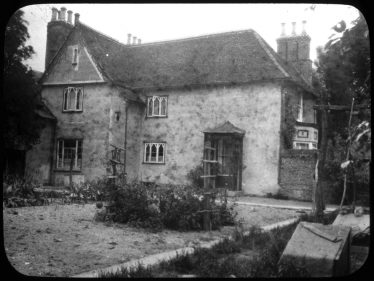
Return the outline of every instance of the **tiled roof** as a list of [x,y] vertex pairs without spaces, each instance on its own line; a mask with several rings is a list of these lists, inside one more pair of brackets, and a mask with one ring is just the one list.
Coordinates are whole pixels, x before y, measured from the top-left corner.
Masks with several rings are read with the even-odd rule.
[[136,45],[125,45],[79,22],[76,28],[81,35],[90,53],[94,58],[100,69],[108,79],[115,83],[127,86],[132,89],[161,88],[221,84],[232,84],[282,79],[290,79],[310,91],[307,84],[294,68],[283,61],[261,37],[254,30],[248,30],[223,33],[177,40]]
[[217,127],[211,129],[207,129],[203,132],[206,133],[225,134],[236,134],[243,135],[245,134],[245,130],[243,130],[233,125],[230,121],[227,121],[222,124],[217,126]]

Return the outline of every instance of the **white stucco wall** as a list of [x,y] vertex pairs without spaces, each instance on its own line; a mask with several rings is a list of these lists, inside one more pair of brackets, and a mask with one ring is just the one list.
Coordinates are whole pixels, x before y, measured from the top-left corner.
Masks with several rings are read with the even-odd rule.
[[[246,131],[243,143],[243,157],[242,190],[248,194],[265,194],[269,192],[275,193],[279,189],[278,182],[278,166],[280,139],[281,97],[281,86],[275,83],[258,83],[244,86],[222,87],[202,89],[154,92],[150,92],[145,95],[168,95],[168,118],[146,118],[143,125],[142,146],[143,141],[158,141],[166,142],[166,164],[140,164],[139,178],[144,181],[154,181],[160,183],[187,184],[186,174],[203,159],[203,130],[214,127],[228,120],[236,126]],[[140,151],[140,159],[143,159],[144,147]]]

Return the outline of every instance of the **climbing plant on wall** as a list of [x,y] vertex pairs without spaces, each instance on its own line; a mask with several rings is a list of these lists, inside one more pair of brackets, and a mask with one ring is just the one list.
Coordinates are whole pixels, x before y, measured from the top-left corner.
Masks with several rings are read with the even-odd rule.
[[295,127],[296,123],[296,120],[294,116],[294,111],[293,106],[290,101],[290,97],[286,96],[285,101],[285,108],[284,121],[282,129],[282,134],[285,148],[287,149],[291,149],[294,136],[296,131]]

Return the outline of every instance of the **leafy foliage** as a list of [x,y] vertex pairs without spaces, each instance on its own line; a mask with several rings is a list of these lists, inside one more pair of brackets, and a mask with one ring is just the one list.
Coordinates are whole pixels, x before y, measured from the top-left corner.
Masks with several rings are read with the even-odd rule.
[[204,184],[203,178],[200,177],[203,175],[204,175],[203,166],[203,164],[202,163],[197,166],[189,171],[187,175],[188,181],[189,179],[193,187],[203,188]]
[[[371,101],[370,89],[371,81],[369,31],[364,17],[360,14],[358,18],[352,23],[354,27],[348,28],[343,20],[332,28],[336,31],[330,36],[331,40],[323,47],[318,48],[317,71],[314,78],[319,83],[314,83],[315,88],[330,104],[350,106],[354,97],[356,105],[369,105]],[[349,112],[342,112],[330,111],[328,122],[329,126],[328,135],[329,142],[327,151],[326,168],[327,181],[333,182],[331,186],[336,194],[342,194],[343,180],[345,173],[350,181],[356,180],[358,189],[368,191],[370,178],[369,171],[371,159],[371,129],[370,124],[371,110],[359,110],[358,115],[353,115],[351,127],[348,129]],[[350,154],[348,161],[346,159],[347,147],[349,143],[349,130],[353,133],[351,141]]]
[[30,46],[26,46],[26,41],[29,37],[27,29],[27,23],[23,18],[23,11],[17,10],[10,19],[5,29],[4,54],[4,72],[3,76],[4,82],[3,91],[4,93],[3,110],[5,118],[4,127],[4,146],[7,148],[16,148],[23,145],[27,148],[38,142],[43,123],[39,122],[35,110],[40,102],[38,95],[39,87],[35,81],[33,71],[23,64],[23,61],[31,57],[35,50]]
[[[109,192],[107,198],[110,203],[110,214],[112,220],[116,222],[129,223],[135,226],[147,228],[157,231],[166,228],[184,231],[193,230],[203,230],[203,213],[201,212],[205,207],[203,200],[202,190],[187,186],[168,186],[162,187],[154,186],[147,186],[142,183],[134,183],[119,185],[113,185],[108,187]],[[233,224],[234,220],[234,216],[233,209],[224,204],[219,206],[212,200],[211,204],[213,209],[218,210],[211,215],[212,229],[217,229],[223,225]]]
[[295,127],[296,123],[296,120],[294,114],[295,110],[291,104],[289,96],[287,94],[285,102],[285,121],[283,124],[282,131],[283,141],[286,149],[291,149],[293,146],[293,139],[295,135],[296,131]]
[[[161,262],[159,265],[146,267],[139,265],[135,270],[138,277],[178,277],[182,274],[190,274],[199,277],[221,277],[219,278],[236,277],[244,278],[253,277],[306,277],[310,275],[303,265],[296,265],[288,261],[278,263],[280,256],[292,235],[297,224],[294,224],[282,229],[276,229],[268,233],[263,232],[257,228],[252,228],[249,235],[242,240],[236,241],[225,239],[210,249],[202,248],[197,248],[194,253],[190,255],[186,254],[177,255],[175,259]],[[99,277],[130,277],[130,270],[131,276],[135,276],[135,271],[124,268],[113,274],[103,274]],[[247,249],[256,249],[257,253],[251,258],[240,258],[237,256]]]

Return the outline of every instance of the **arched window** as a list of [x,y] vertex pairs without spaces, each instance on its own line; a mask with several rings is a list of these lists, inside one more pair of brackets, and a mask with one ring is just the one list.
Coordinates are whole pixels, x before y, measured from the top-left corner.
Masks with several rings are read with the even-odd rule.
[[153,114],[153,100],[154,99],[150,98],[148,100],[148,116],[152,116]]
[[164,160],[164,147],[163,149],[164,144],[160,144],[158,150],[158,162],[162,162],[163,164]]
[[151,149],[151,160],[149,161],[153,162],[157,162],[157,144],[152,144]]
[[149,162],[150,160],[150,144],[145,144],[145,158],[144,162]]
[[159,115],[164,116],[166,116],[166,103],[167,105],[166,100],[166,99],[167,98],[163,97],[161,103],[161,114]]
[[160,107],[160,102],[158,97],[155,97],[154,100],[154,114],[155,116],[159,116],[160,114],[160,109],[159,111]]
[[69,87],[64,89],[63,94],[63,111],[82,111],[83,95],[83,88]]
[[147,117],[166,117],[167,115],[167,97],[163,96],[163,97],[156,96],[152,96],[147,98]]
[[158,163],[160,164],[165,163],[165,148],[166,144],[164,143],[145,143],[144,150],[144,163]]

